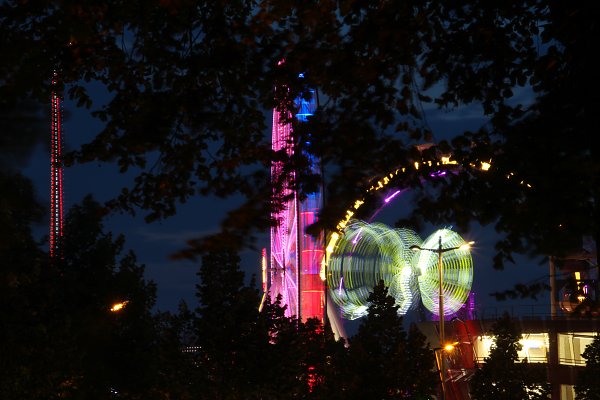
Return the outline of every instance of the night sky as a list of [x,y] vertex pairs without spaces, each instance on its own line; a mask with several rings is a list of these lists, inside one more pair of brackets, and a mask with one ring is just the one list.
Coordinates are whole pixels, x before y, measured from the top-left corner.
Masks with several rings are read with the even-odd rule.
[[[138,261],[146,265],[146,276],[157,283],[158,290],[157,309],[164,311],[175,310],[179,301],[183,299],[191,306],[196,306],[194,293],[197,280],[196,273],[199,267],[199,261],[172,260],[169,256],[184,247],[185,240],[218,230],[220,220],[236,203],[236,199],[197,198],[179,207],[177,215],[161,222],[148,224],[143,221],[143,211],[135,216],[115,214],[109,217],[106,222],[107,229],[126,236],[126,248],[134,250],[138,257]],[[528,283],[537,279],[547,283],[548,267],[546,263],[539,265],[538,260],[517,258],[517,265],[508,265],[505,271],[494,271],[491,266],[493,253],[494,234],[491,228],[474,227],[470,232],[458,232],[467,240],[476,241],[473,251],[475,273],[473,288],[476,294],[476,304],[485,308],[486,312],[493,312],[516,305],[536,304],[536,312],[549,313],[548,295],[538,302],[527,300],[497,303],[488,293],[495,291],[509,289],[516,283]],[[90,163],[67,168],[64,174],[65,210],[91,192],[96,200],[103,202],[117,195],[122,187],[131,182],[134,174],[119,174],[116,165]],[[427,120],[437,140],[450,137],[467,129],[475,131],[485,123],[478,108],[472,106],[448,112],[432,109],[427,110]],[[63,108],[67,116],[64,121],[64,136],[67,149],[73,149],[91,139],[101,128],[101,122],[91,117],[90,110],[78,109],[68,100],[63,103]],[[33,179],[40,201],[49,202],[49,152],[47,143],[40,143],[34,150],[24,173]],[[255,273],[260,278],[260,248],[269,246],[269,237],[265,234],[257,244],[258,250],[248,250],[242,253],[242,267],[248,276]],[[377,220],[391,224],[406,205],[406,201],[401,200],[378,215]],[[98,107],[106,96],[99,88],[91,87],[91,93],[99,103],[93,107]],[[40,236],[47,235],[47,225],[36,227],[36,234]],[[421,236],[426,237],[434,231],[432,226],[431,231],[423,232]],[[48,142],[50,135],[50,126],[48,122]]]

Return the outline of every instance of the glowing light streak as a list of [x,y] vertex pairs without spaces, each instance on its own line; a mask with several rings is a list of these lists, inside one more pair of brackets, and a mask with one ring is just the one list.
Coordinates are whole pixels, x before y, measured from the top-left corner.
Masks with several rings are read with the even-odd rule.
[[[408,167],[401,167],[390,173],[383,179],[379,180],[365,191],[365,196],[369,195],[371,192],[378,191],[386,188],[388,184],[392,183],[395,177],[406,172]],[[337,232],[341,232],[347,227],[355,213],[365,202],[364,197],[359,199],[355,200],[353,206],[346,210],[344,218],[337,223],[336,228]],[[458,164],[456,160],[451,160],[450,156],[442,156],[435,164],[438,166],[446,166],[447,170],[441,170],[430,174],[431,177],[438,177],[445,176],[448,172],[453,170]],[[480,162],[479,166],[472,163],[468,166],[474,170],[487,171],[491,168],[491,162]],[[420,163],[415,161],[412,167],[415,171],[419,171]],[[532,189],[532,185],[523,180],[521,183]],[[505,176],[509,179],[514,176],[514,172],[511,172]],[[431,167],[434,162],[429,161],[425,163]]]
[[362,228],[361,228],[356,235],[356,236],[353,240],[352,242],[354,246],[355,245],[356,245],[360,239],[361,235],[359,234],[362,232],[360,232]]
[[268,294],[267,292],[264,292],[261,298],[260,304],[258,309],[259,313],[260,311],[261,313],[264,306],[266,299],[266,298]]
[[262,248],[261,258],[261,262],[262,284],[263,293],[266,293],[268,288],[267,264],[267,257],[266,248]]
[[384,200],[385,203],[388,203],[399,194],[401,193],[401,190],[397,190],[392,194],[390,195],[386,198]]

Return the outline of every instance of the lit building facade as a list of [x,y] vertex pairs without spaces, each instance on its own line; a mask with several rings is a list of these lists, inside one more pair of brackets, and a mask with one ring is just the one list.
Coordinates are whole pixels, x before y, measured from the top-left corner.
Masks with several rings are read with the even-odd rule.
[[[551,387],[551,400],[575,400],[574,387],[579,372],[585,365],[585,360],[581,355],[594,338],[600,331],[600,319],[596,318],[577,319],[566,316],[547,318],[536,316],[515,318],[512,321],[518,326],[522,333],[521,343],[522,347],[518,354],[521,361],[526,359],[530,368],[544,370]],[[448,342],[457,343],[452,353],[447,355],[446,396],[447,400],[470,399],[469,390],[469,382],[473,375],[477,366],[481,366],[489,355],[494,339],[492,328],[496,320],[492,319],[482,320],[463,320],[455,318],[446,323],[446,337]],[[433,321],[420,322],[420,328],[432,344],[437,341],[437,323]]]

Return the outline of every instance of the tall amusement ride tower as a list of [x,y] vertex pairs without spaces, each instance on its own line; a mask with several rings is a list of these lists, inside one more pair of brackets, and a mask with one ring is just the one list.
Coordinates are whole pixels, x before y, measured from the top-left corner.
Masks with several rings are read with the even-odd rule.
[[[273,298],[281,293],[283,304],[287,305],[286,315],[290,316],[294,315],[304,321],[309,318],[317,318],[323,321],[325,314],[325,285],[322,274],[324,250],[324,243],[321,237],[316,238],[306,233],[306,228],[317,221],[317,216],[322,204],[322,189],[309,193],[301,200],[298,194],[292,187],[293,174],[281,187],[282,193],[277,193],[278,197],[282,196],[287,199],[282,209],[272,213],[272,217],[277,223],[271,230],[271,243],[270,266],[268,276],[268,291]],[[277,151],[285,151],[289,157],[294,153],[297,139],[294,134],[292,124],[282,120],[279,112],[276,108],[273,112],[272,141],[272,150]],[[306,122],[308,117],[313,115],[316,105],[316,91],[309,89],[296,99],[296,112],[294,116],[299,123]],[[320,161],[310,154],[305,154],[310,162],[310,167],[313,173],[320,174]],[[284,167],[283,162],[275,162],[272,166],[272,176],[274,181],[278,179]],[[309,148],[311,143],[304,143],[305,147]]]
[[55,71],[52,80],[51,105],[51,178],[50,186],[51,188],[50,215],[50,245],[49,252],[52,259],[62,258],[63,224],[63,179],[62,156],[62,147],[63,143],[62,132],[62,120],[61,97],[57,90],[58,80],[58,75]]

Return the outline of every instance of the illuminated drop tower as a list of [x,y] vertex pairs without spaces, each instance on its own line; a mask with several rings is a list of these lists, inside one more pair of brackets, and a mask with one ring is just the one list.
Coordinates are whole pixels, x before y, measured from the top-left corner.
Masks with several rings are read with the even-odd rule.
[[[306,233],[306,228],[317,221],[317,216],[322,204],[321,188],[316,192],[308,194],[302,201],[292,187],[291,182],[295,177],[292,172],[290,179],[281,185],[276,197],[283,196],[286,200],[282,209],[272,213],[272,217],[277,223],[271,230],[271,244],[270,265],[268,277],[268,289],[273,300],[280,293],[283,304],[287,305],[286,316],[298,316],[302,321],[315,317],[324,322],[325,310],[325,284],[322,278],[322,267],[324,252],[324,242],[322,237],[315,238]],[[280,112],[275,109],[273,113],[272,146],[273,151],[285,151],[289,157],[293,155],[296,141],[291,124],[280,121]],[[316,92],[308,88],[308,92],[296,98],[296,113],[294,117],[301,123],[306,122],[308,117],[313,115],[316,105]],[[310,154],[306,154],[310,162],[311,173],[320,174],[320,161]],[[283,162],[275,162],[272,166],[272,178],[275,183],[284,168]],[[310,148],[310,143],[306,142],[303,147]]]
[[62,156],[62,119],[61,98],[56,89],[58,76],[55,71],[52,81],[51,104],[51,179],[50,186],[51,190],[50,213],[50,246],[49,250],[51,259],[59,259],[63,257],[62,251],[63,231],[63,179]]

